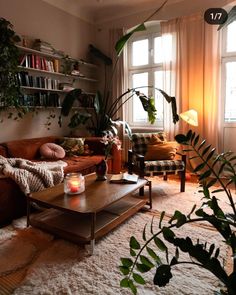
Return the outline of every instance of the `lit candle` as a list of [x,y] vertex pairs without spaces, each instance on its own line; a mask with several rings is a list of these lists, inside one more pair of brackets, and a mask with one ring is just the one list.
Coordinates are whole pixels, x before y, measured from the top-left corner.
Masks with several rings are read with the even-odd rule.
[[68,185],[70,189],[71,193],[75,193],[78,192],[81,184],[79,180],[69,180],[68,183]]
[[67,194],[77,194],[82,193],[85,189],[84,177],[79,173],[70,173],[66,175],[64,181],[64,192]]

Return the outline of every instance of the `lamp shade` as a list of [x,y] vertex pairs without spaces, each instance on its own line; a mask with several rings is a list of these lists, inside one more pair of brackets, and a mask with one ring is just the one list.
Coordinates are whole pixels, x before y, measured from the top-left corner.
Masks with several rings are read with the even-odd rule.
[[189,110],[180,114],[180,117],[189,124],[194,126],[198,126],[198,116],[197,111],[196,111],[192,109]]

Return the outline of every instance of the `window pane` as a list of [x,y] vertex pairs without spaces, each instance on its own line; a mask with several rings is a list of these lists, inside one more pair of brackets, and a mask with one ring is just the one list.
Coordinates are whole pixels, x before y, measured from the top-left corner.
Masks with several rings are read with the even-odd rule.
[[157,63],[161,63],[163,61],[162,50],[162,43],[161,39],[163,38],[160,37],[156,37],[154,40],[154,62]]
[[236,122],[236,62],[230,62],[226,63],[226,88],[225,107],[225,121],[228,122]]
[[171,34],[167,34],[162,37],[158,37],[154,38],[154,62],[157,63],[161,63],[165,61],[171,61],[172,59],[172,36]]
[[[135,95],[133,98],[133,122],[147,122],[147,114],[144,110],[139,98]],[[143,73],[135,74],[132,75],[132,83],[133,87],[141,87],[143,88],[139,88],[138,90],[146,95],[148,95],[148,88],[146,87],[142,87],[143,86],[147,86],[148,84],[148,73],[146,72]]]
[[232,23],[228,25],[227,30],[227,43],[226,48],[227,52],[236,52],[236,46],[235,37],[236,25],[236,21],[232,22]]
[[[160,93],[159,91],[155,90],[155,105],[157,112],[157,121],[163,121],[163,97]],[[163,71],[155,71],[155,87],[161,89],[163,89]]]
[[134,66],[147,65],[148,63],[148,39],[144,39],[142,40],[133,42],[132,45],[132,65]]

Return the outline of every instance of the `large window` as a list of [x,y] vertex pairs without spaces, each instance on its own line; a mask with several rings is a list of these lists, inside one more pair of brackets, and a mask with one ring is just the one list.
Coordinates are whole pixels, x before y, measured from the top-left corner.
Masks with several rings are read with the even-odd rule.
[[[129,80],[129,88],[138,87],[139,91],[149,96],[153,96],[155,99],[155,106],[157,110],[157,119],[154,126],[158,128],[163,128],[164,104],[162,95],[154,87],[163,89],[163,59],[167,60],[171,58],[171,51],[172,47],[171,43],[172,39],[168,38],[169,45],[165,51],[162,50],[162,37],[158,34],[148,34],[150,35],[141,36],[134,38],[129,42],[128,51]],[[148,121],[147,113],[143,109],[142,105],[138,97],[135,97],[129,101],[128,116],[128,120],[131,127],[151,127],[152,125]],[[148,86],[155,86],[153,87],[146,87]]]
[[229,123],[232,122],[236,122],[236,46],[235,37],[236,25],[236,21],[235,21],[229,25],[224,29],[223,34],[223,40],[222,45],[223,43],[222,56],[222,95],[224,102],[224,121]]

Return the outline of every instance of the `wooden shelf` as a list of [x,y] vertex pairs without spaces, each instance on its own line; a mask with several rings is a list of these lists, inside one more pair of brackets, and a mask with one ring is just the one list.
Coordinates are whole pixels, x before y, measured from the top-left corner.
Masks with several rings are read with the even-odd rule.
[[18,66],[19,69],[23,71],[29,71],[39,73],[44,73],[57,76],[60,77],[65,77],[74,79],[79,80],[86,80],[92,82],[98,82],[98,80],[91,78],[83,77],[81,76],[69,75],[58,72],[54,72],[38,69],[28,67]]
[[[60,55],[54,54],[44,53],[44,52],[33,49],[30,48],[17,45],[17,48],[22,51],[37,55],[39,55],[53,59],[62,59],[65,57]],[[94,64],[87,62],[81,59],[76,59],[69,57],[69,59],[73,62],[77,62],[81,65],[83,65],[94,68],[98,68],[98,66]]]
[[66,91],[57,89],[50,89],[35,87],[23,86],[19,86],[22,88],[20,89],[31,90],[33,91],[34,90],[48,92],[64,93],[68,93],[70,91]]

